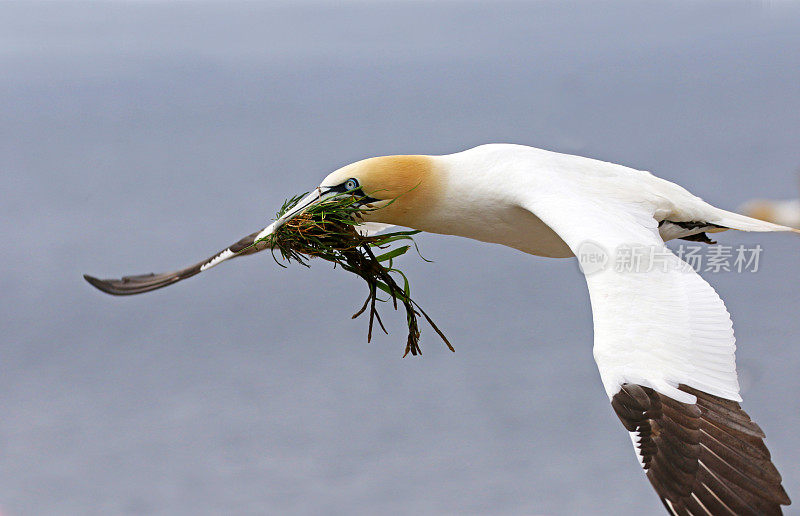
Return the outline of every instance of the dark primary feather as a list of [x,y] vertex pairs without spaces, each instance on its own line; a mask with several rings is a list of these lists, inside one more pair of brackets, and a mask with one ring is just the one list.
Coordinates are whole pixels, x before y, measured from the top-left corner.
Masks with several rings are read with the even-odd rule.
[[670,514],[681,515],[782,515],[781,505],[790,505],[790,500],[781,484],[781,476],[771,461],[769,452],[763,442],[764,434],[736,402],[711,395],[684,385],[678,386],[681,390],[697,397],[697,404],[680,403],[651,389],[635,384],[624,384],[612,400],[612,406],[625,427],[639,436],[638,446],[647,476]]
[[100,279],[84,274],[84,279],[98,289],[109,294],[116,295],[132,295],[147,292],[168,286],[176,282],[193,276],[201,272],[201,267],[205,262],[201,262],[192,266],[179,271],[157,274],[152,273],[140,275],[125,276],[119,279]]
[[151,291],[168,286],[184,279],[194,276],[202,271],[202,267],[226,251],[231,251],[237,256],[247,255],[261,250],[267,247],[266,243],[254,245],[255,239],[260,231],[244,237],[228,248],[203,261],[178,271],[156,274],[152,273],[148,274],[125,276],[119,279],[100,279],[85,274],[84,279],[99,290],[112,295],[133,295]]
[[679,221],[661,220],[659,223],[659,228],[666,226],[671,227],[674,229],[679,228],[678,234],[672,238],[678,238],[683,240],[700,242],[707,244],[715,244],[717,242],[709,238],[705,231],[714,230],[725,230],[730,228],[711,223],[700,221]]

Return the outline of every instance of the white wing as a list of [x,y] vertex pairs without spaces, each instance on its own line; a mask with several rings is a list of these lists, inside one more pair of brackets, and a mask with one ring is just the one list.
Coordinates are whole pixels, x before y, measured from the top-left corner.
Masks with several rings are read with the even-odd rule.
[[605,203],[600,206],[592,199],[570,199],[548,197],[532,202],[528,208],[558,233],[578,257],[587,279],[592,307],[595,332],[594,354],[606,392],[618,417],[631,435],[636,454],[649,479],[668,511],[675,515],[724,514],[781,514],[780,505],[791,503],[763,440],[764,433],[739,406],[740,397],[734,359],[735,343],[730,316],[715,290],[664,245],[655,219],[642,204]]
[[604,267],[594,267],[591,261],[584,263],[592,306],[595,335],[594,353],[605,389],[611,399],[623,383],[638,383],[685,403],[694,403],[695,398],[677,389],[680,383],[726,399],[740,401],[734,356],[735,342],[730,317],[723,303],[712,287],[666,247],[659,234],[657,221],[639,205],[605,204],[601,207],[590,200],[571,203],[560,200],[556,202],[539,201],[529,208],[559,234],[580,259],[590,259],[594,254],[606,259]]

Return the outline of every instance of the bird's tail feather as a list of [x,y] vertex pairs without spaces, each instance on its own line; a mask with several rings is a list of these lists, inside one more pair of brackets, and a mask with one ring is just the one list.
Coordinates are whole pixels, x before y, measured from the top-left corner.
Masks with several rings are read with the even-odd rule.
[[800,230],[750,217],[725,210],[715,208],[714,217],[709,217],[709,222],[721,226],[742,231],[765,232],[771,232],[786,231],[800,233]]

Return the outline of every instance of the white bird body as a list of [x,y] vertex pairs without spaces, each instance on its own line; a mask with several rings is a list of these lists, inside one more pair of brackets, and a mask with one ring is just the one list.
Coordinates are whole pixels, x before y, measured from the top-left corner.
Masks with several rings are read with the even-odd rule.
[[[487,144],[454,154],[428,157],[431,162],[425,174],[438,176],[436,200],[424,209],[415,210],[419,215],[411,227],[434,233],[456,235],[515,248],[530,254],[548,257],[571,257],[574,253],[559,234],[539,219],[535,205],[552,199],[557,204],[574,200],[597,205],[604,210],[611,206],[638,206],[656,221],[668,220],[677,222],[702,221],[749,231],[786,231],[784,227],[765,223],[714,207],[680,186],[643,171],[599,160],[553,152],[521,145],[503,144]],[[663,227],[659,229],[665,241],[698,232]],[[352,172],[347,166],[328,177],[322,184],[328,184]],[[384,214],[379,209],[364,219],[385,222]],[[619,221],[614,226],[624,227]]]
[[[455,154],[433,158],[432,173],[443,176],[443,190],[436,205],[426,210],[429,217],[413,226],[428,232],[451,234],[509,246],[534,255],[554,257],[573,256],[583,243],[594,242],[607,251],[639,245],[650,247],[670,262],[648,272],[620,272],[611,267],[587,276],[595,323],[594,353],[609,398],[618,392],[621,384],[630,382],[644,385],[680,401],[694,404],[694,397],[676,389],[681,383],[727,399],[740,401],[733,355],[735,348],[730,317],[713,289],[666,248],[658,226],[661,221],[687,222],[695,221],[746,230],[771,231],[787,229],[747,218],[714,207],[675,184],[645,172],[615,164],[518,145],[489,144]],[[681,236],[674,231],[669,237]],[[682,235],[693,234],[684,229]]]
[[[682,238],[710,242],[705,233],[735,229],[747,231],[793,231],[785,227],[715,208],[682,187],[646,172],[615,164],[518,145],[492,144],[445,156],[392,156],[363,160],[333,172],[297,206],[306,206],[347,184],[358,184],[367,205],[382,208],[363,213],[365,222],[402,225],[429,232],[455,235],[505,245],[533,255],[552,257],[579,256],[589,289],[594,321],[594,354],[604,388],[619,418],[630,432],[637,456],[667,509],[674,514],[777,514],[789,500],[762,441],[763,433],[739,407],[740,396],[734,357],[735,341],[730,316],[714,289],[663,244],[667,239]],[[114,294],[136,293],[158,288],[190,276],[237,255],[241,246],[273,231],[280,220],[201,263],[176,273],[111,281],[86,278],[97,287]],[[645,262],[632,269],[613,266],[631,250],[644,251]],[[582,261],[586,255],[604,260],[601,264]]]

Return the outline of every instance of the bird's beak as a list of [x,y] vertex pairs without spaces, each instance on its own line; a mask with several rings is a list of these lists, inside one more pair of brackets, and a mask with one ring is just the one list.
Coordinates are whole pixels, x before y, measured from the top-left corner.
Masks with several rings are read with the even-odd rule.
[[321,186],[316,188],[303,198],[291,209],[285,213],[273,223],[273,231],[278,229],[284,224],[293,218],[302,213],[313,205],[318,204],[331,197],[335,196],[339,192],[338,188]]
[[299,215],[312,206],[321,202],[340,193],[340,188],[332,187],[319,186],[304,197],[293,207],[259,233],[254,235],[256,242],[277,231],[280,227],[293,218]]

